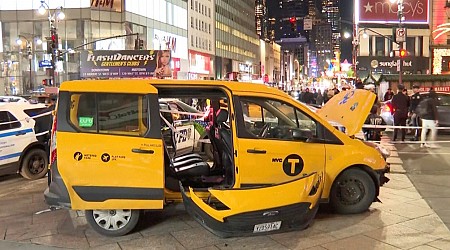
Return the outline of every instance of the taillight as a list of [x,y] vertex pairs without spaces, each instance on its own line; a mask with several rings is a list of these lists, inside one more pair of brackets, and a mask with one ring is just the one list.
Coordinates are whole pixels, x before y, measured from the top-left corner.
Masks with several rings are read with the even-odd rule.
[[56,146],[56,136],[57,124],[57,120],[56,113],[53,118],[52,128],[51,132],[50,145],[50,158],[49,163],[50,161],[50,167],[56,160],[57,156],[56,151],[57,147]]

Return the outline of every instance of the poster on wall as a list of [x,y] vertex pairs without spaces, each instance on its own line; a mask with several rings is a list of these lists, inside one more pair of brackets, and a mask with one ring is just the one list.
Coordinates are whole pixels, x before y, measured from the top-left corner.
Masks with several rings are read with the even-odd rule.
[[116,12],[122,12],[122,0],[91,0],[91,10],[111,11]]
[[[398,4],[387,0],[355,0],[355,8],[356,6],[355,15],[356,21],[362,23],[399,23],[398,12]],[[403,0],[403,14],[404,18],[403,23],[412,24],[429,24],[429,0]]]
[[121,50],[117,51],[103,50],[97,51],[83,51],[81,54],[80,78],[101,78],[105,79],[110,78],[139,78],[150,77],[163,78],[172,76],[171,61],[171,55],[170,50]]

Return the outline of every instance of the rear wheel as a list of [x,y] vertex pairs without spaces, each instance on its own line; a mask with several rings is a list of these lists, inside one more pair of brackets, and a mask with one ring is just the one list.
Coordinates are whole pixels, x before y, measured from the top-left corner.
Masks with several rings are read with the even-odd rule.
[[97,232],[103,235],[108,236],[121,236],[125,235],[134,229],[138,222],[140,215],[140,210],[120,209],[112,209],[110,210],[87,210],[85,214],[87,221],[92,228]]
[[46,153],[44,150],[36,148],[31,150],[27,152],[23,159],[21,164],[20,173],[24,178],[33,180],[41,178],[47,173],[48,169],[48,158]]
[[337,212],[343,214],[354,214],[363,212],[367,210],[375,199],[376,191],[375,184],[369,174],[360,169],[348,169],[338,176],[338,177],[333,184],[330,196],[331,207]]

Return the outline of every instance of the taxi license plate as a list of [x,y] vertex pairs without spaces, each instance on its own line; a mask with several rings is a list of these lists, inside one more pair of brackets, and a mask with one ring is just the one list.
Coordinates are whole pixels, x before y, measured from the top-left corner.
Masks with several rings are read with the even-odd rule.
[[277,222],[273,222],[258,224],[254,226],[254,233],[261,232],[267,232],[271,231],[278,230],[281,228],[281,221],[275,221]]

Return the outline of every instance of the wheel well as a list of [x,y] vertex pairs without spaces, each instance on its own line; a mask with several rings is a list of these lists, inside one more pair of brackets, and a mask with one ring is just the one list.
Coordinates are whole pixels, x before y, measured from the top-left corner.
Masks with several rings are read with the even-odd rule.
[[343,172],[348,170],[351,169],[358,169],[362,170],[368,174],[370,176],[374,183],[375,184],[376,196],[375,199],[377,199],[376,197],[378,197],[380,188],[380,182],[378,177],[376,173],[369,167],[365,165],[359,164],[355,164],[357,165],[352,165],[346,168],[340,172],[338,176],[334,180],[332,185],[334,185],[334,183]]
[[48,157],[48,151],[46,149],[45,145],[41,144],[43,143],[36,142],[29,145],[29,146],[24,149],[20,157],[19,162],[19,170],[21,170],[22,164],[23,159],[28,152],[34,149],[41,149],[45,151]]

